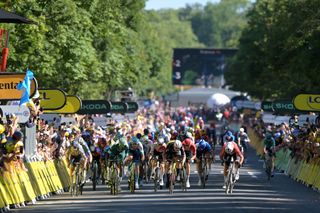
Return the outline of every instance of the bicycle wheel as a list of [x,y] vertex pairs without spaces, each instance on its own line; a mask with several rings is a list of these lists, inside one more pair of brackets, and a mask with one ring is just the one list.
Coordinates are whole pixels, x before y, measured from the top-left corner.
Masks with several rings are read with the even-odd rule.
[[160,173],[159,168],[158,166],[155,170],[154,183],[154,190],[156,193],[158,188],[160,177]]
[[76,193],[76,196],[80,195],[81,191],[80,193],[81,178],[81,174],[82,175],[79,170],[79,166],[76,173],[76,191],[75,189]]
[[226,194],[231,193],[232,181],[232,175],[233,165],[230,165],[230,168],[228,170],[227,180],[226,184],[226,188],[225,190]]
[[135,165],[133,162],[131,166],[130,173],[129,184],[130,192],[133,193],[135,192]]
[[185,167],[183,167],[181,173],[180,172],[181,183],[181,187],[182,191],[187,191],[186,182],[186,171]]
[[206,167],[206,162],[204,158],[203,158],[201,162],[201,171],[202,169],[201,174],[201,184],[202,188],[205,188],[205,184],[206,180],[205,181],[206,173],[205,169]]
[[175,177],[174,173],[173,173],[171,174],[170,175],[170,179],[169,177],[170,182],[169,189],[170,194],[173,194],[174,189]]
[[271,169],[272,165],[271,166],[272,162],[269,156],[265,161],[266,171],[268,181],[270,181],[271,177],[271,171],[272,167]]
[[118,193],[119,182],[118,179],[118,172],[116,168],[115,169],[114,164],[111,169],[111,182],[110,180],[111,184],[111,194],[113,195],[117,195]]
[[76,193],[76,174],[74,174],[71,178],[71,183],[70,190],[71,196],[73,196],[74,197]]
[[149,182],[148,171],[148,164],[149,163],[145,162],[143,168],[144,175],[145,183],[148,183]]
[[93,175],[92,176],[92,181],[93,191],[96,191],[97,178],[98,166],[96,161],[94,161],[92,171]]

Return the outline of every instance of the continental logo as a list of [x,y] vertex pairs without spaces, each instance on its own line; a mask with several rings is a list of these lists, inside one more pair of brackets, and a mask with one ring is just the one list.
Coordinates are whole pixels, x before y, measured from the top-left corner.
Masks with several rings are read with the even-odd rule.
[[9,82],[11,83],[0,83],[0,89],[3,90],[3,89],[7,90],[11,89],[12,91],[13,89],[16,90],[17,88],[18,83],[14,82]]
[[297,108],[298,110],[307,111],[320,111],[320,94],[299,94],[294,98],[293,103],[296,109]]
[[[20,99],[22,95],[22,91],[18,90],[17,89],[17,85],[24,80],[25,74],[26,73],[0,73],[0,100],[18,100]],[[31,81],[30,97],[32,97],[35,93],[37,89],[37,82],[35,78]]]

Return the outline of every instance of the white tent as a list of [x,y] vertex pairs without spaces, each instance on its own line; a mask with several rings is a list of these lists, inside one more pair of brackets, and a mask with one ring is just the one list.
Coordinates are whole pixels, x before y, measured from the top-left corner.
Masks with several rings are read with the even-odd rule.
[[231,99],[232,97],[237,96],[241,94],[242,93],[230,90],[217,88],[199,88],[196,87],[191,89],[179,92],[178,95],[175,96],[174,100],[170,100],[173,104],[175,106],[181,106],[186,107],[190,105],[206,105],[209,98],[213,95],[217,93],[220,93],[225,95],[229,98]]
[[210,108],[219,108],[224,106],[229,103],[230,103],[230,98],[227,96],[221,93],[216,93],[212,95],[207,101],[207,107]]

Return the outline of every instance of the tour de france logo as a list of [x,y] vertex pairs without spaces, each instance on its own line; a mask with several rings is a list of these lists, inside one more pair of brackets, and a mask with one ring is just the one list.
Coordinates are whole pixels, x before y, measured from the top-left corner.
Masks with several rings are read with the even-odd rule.
[[320,95],[318,96],[310,95],[307,102],[308,106],[312,109],[316,110],[320,110]]
[[298,94],[294,99],[294,105],[297,109],[305,111],[320,111],[320,94]]

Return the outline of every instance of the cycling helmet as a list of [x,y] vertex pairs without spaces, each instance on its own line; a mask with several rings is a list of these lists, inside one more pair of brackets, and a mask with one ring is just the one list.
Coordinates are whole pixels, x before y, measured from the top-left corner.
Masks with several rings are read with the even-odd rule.
[[198,144],[198,149],[203,150],[206,148],[206,144],[205,140],[201,139]]
[[163,139],[162,137],[158,139],[158,144],[161,145],[165,142],[164,137]]
[[281,137],[281,133],[280,132],[276,132],[274,135],[274,138],[277,139]]
[[149,133],[149,128],[148,130],[147,128],[143,130],[144,134],[144,135],[148,135]]
[[126,139],[125,138],[121,138],[119,141],[119,147],[120,149],[124,149],[126,147],[127,143]]
[[234,144],[232,143],[227,143],[225,148],[225,152],[228,154],[232,154],[232,153],[234,149]]
[[12,139],[17,142],[18,141],[20,141],[22,139],[23,135],[21,131],[15,131],[12,136]]
[[187,132],[186,135],[187,138],[192,138],[193,137],[191,132]]
[[233,134],[229,129],[226,133],[227,136],[233,136]]
[[232,135],[227,135],[226,137],[226,141],[231,142],[229,141],[234,141],[234,136]]
[[178,150],[182,148],[182,144],[180,140],[175,140],[174,146],[176,150]]
[[73,140],[72,145],[74,148],[79,148],[80,147],[80,143],[76,141],[74,141]]
[[132,137],[130,143],[133,145],[138,145],[139,143],[139,139],[136,137]]
[[183,141],[183,145],[189,147],[192,143],[191,139],[187,138],[187,139]]
[[178,132],[174,130],[171,134],[171,140],[176,140],[178,135]]
[[267,132],[266,135],[266,139],[271,139],[272,137],[272,133],[271,132]]

